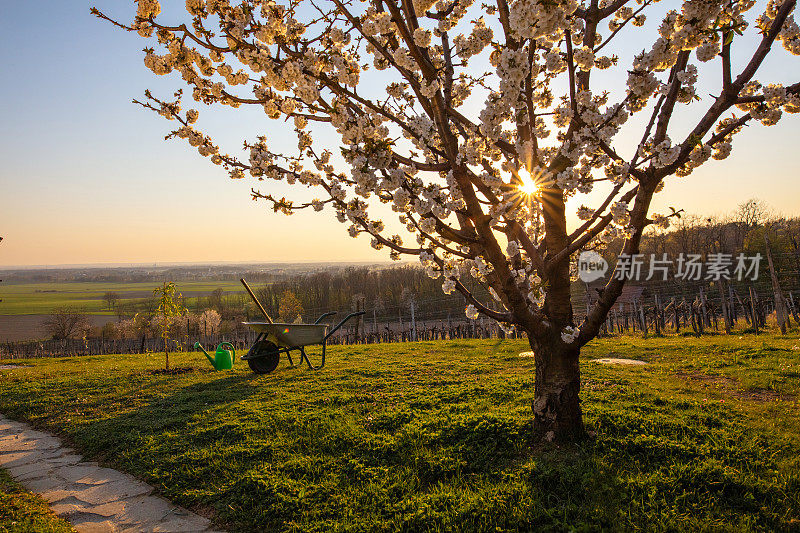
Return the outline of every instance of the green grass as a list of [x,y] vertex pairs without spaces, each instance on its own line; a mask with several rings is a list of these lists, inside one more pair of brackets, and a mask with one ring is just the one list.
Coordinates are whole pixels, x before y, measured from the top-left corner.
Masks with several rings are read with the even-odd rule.
[[[321,531],[550,531],[639,530],[800,531],[800,419],[797,400],[800,389],[800,341],[797,336],[744,336],[650,338],[620,337],[595,341],[583,351],[583,406],[587,425],[596,437],[579,445],[539,445],[530,439],[534,360],[517,356],[527,348],[524,341],[448,341],[330,348],[329,366],[318,372],[281,366],[271,375],[255,376],[243,364],[230,372],[212,372],[202,356],[187,353],[172,357],[173,363],[193,370],[177,375],[155,374],[164,357],[128,355],[28,361],[33,367],[0,373],[0,413],[58,433],[90,457],[143,478],[180,505],[215,515],[218,525],[232,530]],[[640,358],[652,363],[647,367],[604,366],[589,360],[607,356]]]
[[55,516],[50,510],[46,502],[39,497],[27,491],[10,477],[5,471],[0,469],[0,533],[26,533],[30,532],[45,533],[65,533],[74,531],[69,523]]
[[[47,314],[62,306],[74,306],[90,314],[109,314],[113,313],[102,299],[105,292],[117,292],[121,297],[120,303],[140,300],[152,295],[152,290],[161,284],[157,282],[125,283],[121,282],[82,282],[44,283],[14,283],[3,282],[0,286],[0,315],[37,314]],[[176,283],[179,291],[204,291],[209,293],[218,288],[228,291],[241,291],[241,285],[234,281],[184,281]],[[195,301],[190,297],[189,302]]]

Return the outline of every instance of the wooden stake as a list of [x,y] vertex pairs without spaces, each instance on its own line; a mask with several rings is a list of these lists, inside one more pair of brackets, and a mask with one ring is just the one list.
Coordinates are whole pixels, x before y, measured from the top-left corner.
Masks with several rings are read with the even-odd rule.
[[765,228],[764,235],[767,256],[775,302],[776,317],[783,336],[787,333],[787,315],[784,300],[780,286],[774,267],[770,244],[767,232],[767,228]]
[[758,335],[759,333],[758,325],[759,319],[756,312],[756,306],[754,290],[753,290],[752,285],[749,289],[750,297],[752,324],[755,330],[755,334]]

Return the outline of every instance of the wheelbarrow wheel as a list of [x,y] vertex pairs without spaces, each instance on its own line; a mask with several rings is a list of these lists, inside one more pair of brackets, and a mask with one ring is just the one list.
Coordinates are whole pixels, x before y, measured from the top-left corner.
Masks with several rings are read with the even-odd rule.
[[249,367],[257,374],[266,374],[272,372],[278,366],[280,353],[277,345],[267,340],[262,340],[253,345],[248,353],[248,357],[254,357],[248,360]]

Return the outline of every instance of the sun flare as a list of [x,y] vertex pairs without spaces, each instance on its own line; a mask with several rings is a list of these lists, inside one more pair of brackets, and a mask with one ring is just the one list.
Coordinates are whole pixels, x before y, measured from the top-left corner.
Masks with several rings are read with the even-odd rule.
[[534,181],[531,175],[527,169],[522,166],[518,171],[518,175],[522,183],[517,187],[521,192],[527,195],[534,195],[538,192],[539,188],[538,184]]

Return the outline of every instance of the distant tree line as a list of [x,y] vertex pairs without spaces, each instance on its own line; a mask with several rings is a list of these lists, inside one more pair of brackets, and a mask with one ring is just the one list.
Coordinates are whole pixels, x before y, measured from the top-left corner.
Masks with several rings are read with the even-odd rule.
[[770,249],[776,261],[776,268],[781,271],[800,271],[800,218],[796,217],[789,218],[774,215],[762,201],[752,199],[739,205],[737,209],[728,215],[705,217],[691,215],[680,218],[671,230],[661,230],[656,228],[649,232],[642,248],[642,253],[659,255],[663,253],[674,255],[681,253],[718,253],[737,254],[742,252],[748,255],[759,253],[766,254],[766,241],[770,241]]
[[[681,215],[669,229],[662,229],[652,224],[642,240],[641,252],[648,261],[652,253],[657,259],[665,254],[674,260],[681,254],[701,254],[705,260],[711,254],[729,254],[735,258],[740,253],[750,256],[761,255],[758,285],[768,285],[770,281],[767,254],[767,245],[780,281],[792,288],[800,287],[800,217],[787,217],[775,215],[761,200],[751,199],[739,205],[732,213],[718,216]],[[691,288],[693,284],[670,277],[666,284],[659,279],[655,283],[666,289]],[[612,266],[616,262],[616,256],[622,245],[620,240],[609,245],[602,253]]]
[[[298,299],[305,319],[312,320],[326,311],[343,311],[366,310],[380,318],[395,317],[400,310],[406,311],[413,301],[418,314],[429,314],[434,311],[451,310],[461,314],[465,305],[463,296],[455,294],[447,295],[442,292],[442,280],[429,278],[424,270],[416,265],[403,265],[391,268],[351,267],[338,272],[319,272],[296,276],[257,287],[256,294],[270,315],[280,316],[281,302],[288,297]],[[478,288],[476,283],[474,289],[485,298],[488,294]]]

